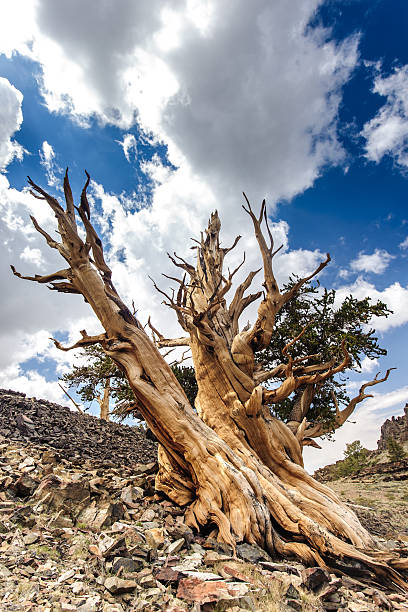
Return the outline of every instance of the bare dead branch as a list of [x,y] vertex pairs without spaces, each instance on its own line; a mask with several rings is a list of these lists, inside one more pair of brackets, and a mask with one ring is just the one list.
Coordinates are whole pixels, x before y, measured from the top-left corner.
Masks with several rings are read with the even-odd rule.
[[178,337],[180,338],[175,338],[169,339],[163,338],[157,342],[157,344],[159,348],[170,347],[176,347],[189,346],[191,340],[187,337]]
[[326,267],[331,260],[330,254],[327,252],[326,259],[322,262],[321,262],[317,268],[309,275],[299,280],[292,288],[282,295],[282,305],[286,304],[289,300],[293,298],[294,296],[303,285],[317,275],[320,271]]
[[[175,266],[180,268],[186,271],[190,276],[194,276],[195,274],[195,268],[190,264],[180,257],[174,252],[174,257],[172,256],[168,253],[167,254],[169,258]],[[181,261],[180,262],[176,261],[177,259]]]
[[155,328],[151,322],[151,318],[149,315],[148,319],[147,324],[155,335],[156,335],[159,340],[164,339],[164,336]]
[[171,368],[173,366],[179,365],[188,359],[191,358],[191,353],[189,348],[184,351],[183,352],[180,358],[181,359],[177,359],[170,363]]
[[48,283],[52,281],[59,280],[68,279],[68,275],[69,271],[68,269],[64,269],[47,275],[40,275],[36,274],[33,276],[25,276],[18,272],[16,270],[14,266],[10,264],[10,267],[14,275],[22,279],[37,282],[41,284]]
[[313,322],[309,322],[306,326],[304,326],[300,333],[294,338],[286,344],[284,348],[282,350],[282,354],[283,356],[287,356],[289,348],[295,344],[304,334],[308,328],[312,323]]
[[297,376],[293,373],[293,363],[290,359],[286,367],[286,378],[278,388],[272,390],[264,389],[264,403],[268,404],[273,403],[277,403],[285,399],[298,388],[303,385],[307,385],[322,382],[347,368],[350,362],[350,356],[346,348],[344,339],[341,346],[343,354],[343,360],[337,367],[331,367],[327,370],[321,373],[317,372],[313,374]]
[[89,336],[85,330],[80,331],[82,338],[72,345],[65,348],[59,341],[54,338],[50,338],[54,343],[54,344],[58,349],[66,352],[79,347],[89,346],[100,343],[104,343],[107,341],[107,337],[106,332],[95,336]]
[[[45,199],[52,209],[59,219],[59,216],[64,214],[63,209],[57,200],[32,181],[29,175],[28,178],[28,182],[35,192],[41,194],[42,198]],[[34,197],[39,197],[34,194],[33,192]]]
[[253,377],[255,384],[259,385],[260,384],[269,380],[273,378],[280,378],[284,377],[286,368],[286,364],[280,364],[273,369],[268,371],[262,370],[254,373]]
[[81,195],[81,201],[79,209],[85,214],[88,220],[90,220],[90,209],[89,204],[87,198],[87,189],[89,185],[90,180],[90,176],[86,170],[85,169],[85,173],[87,177],[87,180],[83,188]]
[[66,205],[67,214],[72,223],[74,227],[76,227],[75,210],[74,202],[72,192],[69,181],[68,174],[68,166],[65,173],[63,187],[64,185],[64,190]]
[[104,282],[108,284],[111,290],[117,295],[117,293],[113,286],[111,279],[112,273],[110,269],[107,265],[104,256],[102,243],[93,226],[90,221],[90,211],[88,202],[86,192],[90,179],[90,175],[85,171],[87,179],[81,194],[81,204],[77,209],[86,231],[86,245],[88,249],[91,249],[94,262],[102,276]]
[[159,348],[169,347],[173,348],[183,346],[189,346],[189,338],[187,337],[174,338],[170,339],[166,339],[157,329],[151,322],[151,317],[149,316],[147,323],[153,333],[157,338],[156,343]]
[[[52,238],[38,223],[34,216],[30,215],[30,218],[36,230],[45,238],[48,245],[49,246],[54,249],[60,250],[61,247],[62,249],[62,245]],[[46,198],[41,198],[44,199]]]
[[58,382],[58,384],[62,390],[64,392],[74,405],[77,410],[81,413],[83,414],[84,412],[80,405],[76,403],[74,399],[71,396],[66,390],[63,386],[63,385]]
[[352,399],[346,407],[342,410],[340,410],[336,396],[333,393],[332,395],[336,410],[336,417],[334,426],[330,427],[320,423],[310,428],[305,431],[305,436],[312,438],[319,437],[337,429],[344,424],[354,411],[357,405],[363,401],[363,400],[374,396],[371,394],[366,394],[365,391],[368,387],[374,386],[387,380],[391,371],[396,368],[389,368],[383,378],[378,378],[379,372],[373,380],[366,383],[361,386],[358,395]]
[[241,238],[241,237],[239,234],[235,239],[231,247],[227,248],[223,248],[221,249],[224,254],[225,255],[234,249],[235,247],[238,243]]

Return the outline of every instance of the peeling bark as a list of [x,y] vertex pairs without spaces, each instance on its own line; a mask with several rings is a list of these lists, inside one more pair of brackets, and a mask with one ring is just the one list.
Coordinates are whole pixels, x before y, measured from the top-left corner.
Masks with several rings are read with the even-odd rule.
[[[13,269],[16,276],[40,283],[52,281],[51,289],[82,294],[102,324],[105,333],[91,337],[83,329],[81,338],[73,347],[99,342],[105,351],[126,374],[136,398],[138,409],[159,441],[159,470],[155,486],[185,508],[186,523],[197,528],[210,523],[217,527],[218,539],[234,547],[239,540],[256,543],[272,554],[295,556],[308,563],[324,566],[336,557],[361,561],[375,573],[405,588],[405,582],[392,566],[405,567],[401,561],[389,554],[386,559],[373,551],[374,542],[352,511],[340,501],[331,489],[316,481],[303,470],[302,447],[306,435],[311,436],[302,409],[288,426],[271,416],[270,406],[343,370],[348,364],[348,351],[344,345],[341,363],[305,364],[309,359],[293,360],[290,355],[290,344],[283,349],[282,362],[273,372],[283,380],[277,390],[264,389],[261,385],[272,373],[261,373],[255,363],[255,353],[268,345],[273,331],[276,314],[303,284],[328,264],[329,255],[308,278],[301,279],[290,292],[280,293],[273,272],[272,263],[275,252],[264,203],[257,218],[248,200],[245,209],[251,218],[262,257],[265,289],[254,326],[239,330],[239,317],[248,305],[260,297],[259,293],[244,295],[258,271],[251,272],[237,289],[229,305],[226,300],[234,276],[242,264],[225,276],[223,269],[224,258],[237,244],[239,236],[230,248],[222,248],[219,241],[220,221],[216,212],[212,214],[207,230],[196,243],[197,262],[194,266],[175,254],[168,257],[185,273],[183,279],[173,278],[179,287],[170,294],[155,286],[175,313],[186,336],[173,340],[167,339],[149,322],[153,343],[138,320],[122,302],[113,284],[111,272],[104,259],[102,244],[91,223],[86,193],[89,177],[81,195],[81,203],[77,210],[86,232],[85,241],[78,235],[72,195],[67,173],[64,182],[66,211],[57,201],[29,179],[32,190],[46,201],[56,215],[61,242],[54,241],[33,219],[34,225],[51,247],[58,250],[69,266],[66,270],[40,277],[23,277]],[[187,346],[191,348],[198,386],[196,411],[191,407],[183,390],[158,349],[166,346]],[[262,222],[266,227],[268,242],[261,229]]]

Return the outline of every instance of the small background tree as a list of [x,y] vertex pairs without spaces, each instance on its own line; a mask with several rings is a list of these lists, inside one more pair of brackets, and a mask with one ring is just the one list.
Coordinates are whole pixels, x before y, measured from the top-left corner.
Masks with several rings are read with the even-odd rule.
[[389,457],[390,461],[393,462],[399,461],[407,458],[407,453],[401,443],[391,437],[387,438],[387,450]]
[[[63,375],[60,380],[70,388],[74,388],[87,408],[95,400],[100,404],[100,418],[107,420],[112,416],[122,420],[130,414],[136,418],[144,419],[137,409],[137,401],[124,373],[104,351],[99,345],[92,345],[81,350],[78,356],[81,363],[73,366],[72,371]],[[198,388],[193,367],[172,365],[173,371],[184,390],[193,407]],[[114,403],[114,407],[110,409],[111,399]]]
[[344,452],[344,459],[337,468],[337,477],[346,477],[358,471],[364,467],[369,451],[361,445],[360,439],[346,445],[346,449]]

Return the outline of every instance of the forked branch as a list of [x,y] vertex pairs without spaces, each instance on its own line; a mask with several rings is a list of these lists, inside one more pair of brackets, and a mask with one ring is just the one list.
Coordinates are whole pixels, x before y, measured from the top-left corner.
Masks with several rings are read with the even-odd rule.
[[[280,293],[274,274],[272,264],[273,258],[280,249],[274,250],[274,244],[272,234],[269,227],[266,209],[265,199],[262,203],[259,218],[255,215],[246,194],[244,193],[247,206],[243,206],[244,210],[249,214],[253,223],[256,238],[263,259],[264,281],[263,285],[267,293],[259,306],[257,319],[253,327],[246,335],[246,339],[253,351],[259,351],[265,349],[270,343],[275,323],[275,318],[280,309],[288,302],[305,283],[321,271],[330,262],[330,256],[327,255],[326,260],[320,264],[312,274],[299,280],[290,290],[283,294]],[[269,245],[262,231],[262,224],[264,221],[269,240]]]
[[336,397],[333,392],[332,395],[336,410],[336,415],[334,424],[330,426],[320,423],[313,426],[305,430],[304,437],[313,438],[322,436],[341,427],[353,413],[357,405],[364,400],[374,396],[371,394],[366,394],[365,391],[368,387],[374,386],[387,380],[391,371],[396,368],[389,368],[383,378],[378,378],[379,374],[378,372],[373,380],[362,385],[357,396],[351,400],[347,406],[342,410],[339,409],[339,405]]

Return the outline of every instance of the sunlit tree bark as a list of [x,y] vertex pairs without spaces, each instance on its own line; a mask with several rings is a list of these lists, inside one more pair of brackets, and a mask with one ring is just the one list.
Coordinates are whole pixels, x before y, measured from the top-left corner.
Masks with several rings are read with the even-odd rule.
[[[349,358],[346,346],[342,346],[342,359],[337,363],[317,363],[314,356],[293,360],[289,351],[297,338],[282,348],[282,362],[272,373],[260,370],[255,361],[255,353],[267,347],[273,334],[276,314],[304,283],[328,265],[329,255],[309,277],[300,280],[288,292],[280,293],[273,271],[274,245],[267,221],[265,201],[257,217],[246,199],[245,209],[252,222],[263,261],[264,291],[246,294],[256,273],[252,271],[236,289],[228,305],[226,298],[237,270],[223,272],[224,258],[237,243],[238,237],[230,248],[220,247],[220,222],[217,213],[212,214],[207,230],[196,243],[197,256],[195,266],[174,254],[169,257],[182,272],[182,278],[173,277],[177,289],[167,293],[155,285],[165,298],[165,303],[175,312],[185,335],[176,339],[167,339],[150,323],[154,343],[133,313],[124,305],[113,284],[111,271],[106,263],[101,242],[92,226],[86,194],[89,178],[82,192],[80,206],[75,208],[67,174],[64,183],[66,208],[29,179],[34,194],[47,202],[57,217],[60,243],[53,239],[32,219],[35,227],[44,237],[51,248],[57,249],[67,263],[67,267],[53,274],[31,277],[22,276],[13,269],[16,276],[48,285],[53,290],[83,295],[102,324],[104,333],[91,337],[83,329],[81,339],[71,347],[57,346],[63,350],[98,343],[126,374],[137,401],[138,408],[159,441],[159,470],[155,487],[186,508],[185,521],[193,527],[212,525],[219,540],[234,547],[239,540],[256,543],[272,554],[298,557],[308,563],[324,565],[338,558],[359,560],[376,573],[403,585],[403,581],[392,566],[403,568],[405,563],[389,553],[373,552],[374,542],[352,511],[340,501],[331,489],[313,479],[303,468],[302,447],[306,433],[310,436],[305,419],[291,428],[272,416],[270,407],[300,389],[320,382],[347,367]],[[198,385],[195,412],[170,367],[159,352],[159,347],[190,346]],[[255,324],[239,329],[239,318],[246,307],[261,297]],[[261,384],[279,373],[282,383],[272,391]],[[85,229],[85,241],[78,234],[76,210]]]

